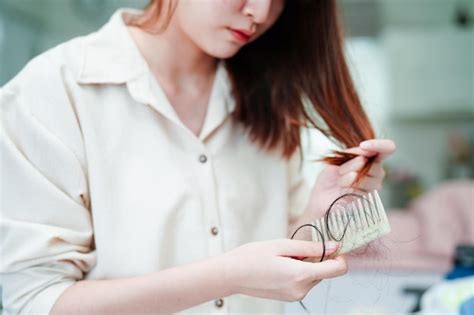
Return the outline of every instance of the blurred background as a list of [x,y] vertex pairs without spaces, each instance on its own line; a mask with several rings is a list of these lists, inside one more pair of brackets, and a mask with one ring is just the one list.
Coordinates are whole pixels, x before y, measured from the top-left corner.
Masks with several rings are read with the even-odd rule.
[[[474,222],[474,0],[338,0],[345,28],[346,51],[356,86],[379,137],[393,139],[397,144],[397,153],[386,162],[387,179],[381,196],[389,212],[393,230],[392,237],[384,241],[385,252],[375,251],[370,255],[360,255],[351,260],[353,267],[348,275],[319,285],[306,297],[305,302],[310,311],[329,313],[406,313],[419,310],[449,310],[474,295],[473,267]],[[65,40],[92,32],[105,23],[111,14],[119,7],[143,8],[147,0],[0,0],[0,86],[6,83],[33,57]],[[306,158],[305,173],[312,182],[322,166],[311,161],[335,147],[317,131],[303,131]],[[459,282],[467,289],[454,297],[447,295]],[[304,312],[297,303],[288,303],[288,313]]]

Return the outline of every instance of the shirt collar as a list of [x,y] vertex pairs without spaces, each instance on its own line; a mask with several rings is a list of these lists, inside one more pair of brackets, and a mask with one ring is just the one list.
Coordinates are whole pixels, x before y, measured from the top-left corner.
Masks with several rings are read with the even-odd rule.
[[147,64],[141,55],[124,23],[123,16],[124,12],[135,14],[140,13],[140,10],[130,9],[118,9],[112,16],[106,24],[96,32],[86,37],[84,42],[83,59],[81,70],[78,78],[78,82],[84,84],[95,84],[106,83],[117,84],[124,83],[139,76],[147,71]]
[[[145,60],[138,49],[125,24],[123,17],[124,13],[138,14],[143,12],[135,9],[123,8],[116,11],[105,25],[96,32],[85,38],[83,56],[83,62],[77,82],[81,84],[126,84],[131,96],[136,100],[142,103],[148,104],[173,122],[184,127],[161,88],[153,89],[154,78]],[[212,133],[225,119],[229,113],[235,109],[235,101],[231,93],[232,89],[228,73],[225,67],[225,63],[221,60],[218,64],[217,70],[211,92],[205,121],[199,138],[202,140]]]

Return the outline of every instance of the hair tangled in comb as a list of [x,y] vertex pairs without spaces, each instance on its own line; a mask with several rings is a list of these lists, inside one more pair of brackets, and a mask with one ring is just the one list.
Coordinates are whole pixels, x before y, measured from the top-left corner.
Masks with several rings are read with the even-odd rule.
[[[330,213],[334,206],[341,200],[345,198],[359,198],[367,202],[369,202],[361,195],[353,193],[348,193],[340,196],[333,201],[330,205],[326,211],[324,216],[325,218],[325,227],[328,234],[329,240],[333,240],[339,242],[343,240],[347,230],[349,222],[348,224],[347,222],[340,236],[335,236],[331,230],[331,226],[329,224],[329,219]],[[323,249],[321,257],[319,262],[322,262],[326,257],[326,253],[325,238],[324,234],[318,227],[313,224],[308,223],[300,226],[292,233],[291,239],[293,239],[300,229],[307,227],[313,228],[319,235],[322,241],[322,245]],[[310,313],[302,301],[298,301],[304,310],[308,313]]]

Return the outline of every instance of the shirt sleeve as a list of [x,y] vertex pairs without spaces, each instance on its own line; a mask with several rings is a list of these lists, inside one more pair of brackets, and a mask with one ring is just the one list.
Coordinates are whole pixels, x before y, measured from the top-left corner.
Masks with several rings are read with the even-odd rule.
[[289,161],[289,202],[288,215],[289,223],[303,214],[305,210],[309,200],[311,189],[308,179],[304,174],[303,170],[304,160],[300,150],[297,150],[292,156]]
[[88,208],[88,193],[85,169],[74,152],[36,116],[27,107],[17,93],[3,89],[0,93],[0,106],[2,118],[0,140],[1,175],[2,181],[0,223],[0,283],[2,290],[3,310],[5,314],[28,313],[45,314],[49,313],[57,299],[65,290],[83,277],[95,263],[96,259],[95,253],[92,249],[93,235],[91,214]]

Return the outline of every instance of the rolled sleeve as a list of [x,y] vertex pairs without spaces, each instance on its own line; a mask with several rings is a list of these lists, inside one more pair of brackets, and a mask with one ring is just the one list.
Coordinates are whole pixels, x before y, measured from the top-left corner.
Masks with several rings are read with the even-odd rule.
[[19,95],[0,89],[0,103],[2,117],[0,151],[2,179],[0,225],[0,282],[2,289],[3,310],[5,314],[29,313],[42,314],[49,313],[55,302],[66,289],[84,276],[96,262],[95,253],[92,249],[93,233],[91,214],[88,208],[88,194],[86,174],[76,154],[63,142],[59,136],[53,133],[23,104]]

